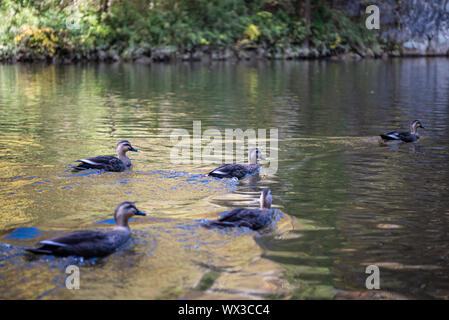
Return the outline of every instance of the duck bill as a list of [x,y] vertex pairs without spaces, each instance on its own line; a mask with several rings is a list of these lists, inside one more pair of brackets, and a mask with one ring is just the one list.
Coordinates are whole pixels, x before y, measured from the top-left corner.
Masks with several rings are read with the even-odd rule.
[[144,212],[140,211],[139,210],[136,214],[135,212],[135,215],[144,216],[148,215]]
[[132,148],[131,147],[130,151],[137,152],[138,152],[138,149]]

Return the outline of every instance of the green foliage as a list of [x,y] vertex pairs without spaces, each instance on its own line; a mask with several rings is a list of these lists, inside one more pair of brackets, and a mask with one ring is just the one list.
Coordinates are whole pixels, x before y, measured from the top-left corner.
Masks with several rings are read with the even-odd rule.
[[311,28],[312,41],[315,47],[319,48],[323,47],[327,47],[334,53],[343,53],[352,50],[356,50],[362,52],[368,48],[378,44],[378,40],[371,33],[367,32],[363,22],[361,21],[353,21],[346,15],[338,10],[332,10],[325,6],[321,6],[316,9],[313,16]]
[[[297,14],[304,1],[292,1],[254,0],[250,1],[232,0],[139,0],[113,1],[110,8],[104,6],[109,1],[95,0],[78,1],[75,8],[72,1],[56,0],[38,1],[24,0],[20,1],[4,0],[0,2],[0,58],[11,56],[19,52],[27,51],[32,54],[50,57],[77,52],[82,54],[101,49],[106,50],[113,48],[121,53],[131,48],[147,48],[169,46],[185,50],[207,46],[215,48],[223,48],[228,46],[249,44],[269,48],[284,48],[290,46],[301,46],[308,35],[311,45],[319,49],[325,47],[336,53],[345,52],[354,48],[361,50],[367,47],[378,45],[377,40],[366,33],[362,24],[325,5],[325,1],[313,1],[312,22],[310,26],[306,26],[305,18]],[[75,21],[76,28],[70,28],[71,20]]]
[[38,56],[51,57],[55,54],[57,43],[59,42],[59,38],[54,34],[54,30],[50,28],[39,28],[39,29],[34,26],[27,25],[23,25],[21,29],[19,34],[15,37],[14,41],[19,48],[28,48],[34,56]]
[[255,40],[260,36],[260,32],[258,28],[258,27],[253,24],[249,24],[251,25],[248,25],[244,33],[249,39],[250,41],[254,41]]

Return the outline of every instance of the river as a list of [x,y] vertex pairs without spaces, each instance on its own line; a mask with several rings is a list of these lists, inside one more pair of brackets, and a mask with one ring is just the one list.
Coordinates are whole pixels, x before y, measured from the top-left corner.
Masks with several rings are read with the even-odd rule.
[[[150,65],[128,64],[45,65],[35,64],[0,65],[0,297],[4,299],[285,299],[348,299],[357,298],[416,299],[447,299],[449,295],[449,101],[449,58],[413,58],[342,62],[320,61],[286,61],[155,64]],[[170,155],[174,145],[171,136],[174,129],[183,129],[192,134],[195,121],[200,121],[202,131],[214,129],[224,134],[226,129],[278,130],[276,158],[265,148],[267,160],[261,162],[262,169],[276,161],[277,170],[239,181],[215,179],[204,175],[218,164],[201,162],[175,163]],[[124,200],[133,202],[149,216],[135,218],[130,222],[133,238],[112,255],[102,259],[58,258],[52,256],[32,257],[23,250],[40,240],[76,230],[111,228],[115,205]],[[256,233],[248,230],[203,229],[200,223],[234,207],[257,207],[262,188],[270,188],[273,195],[273,207],[285,214],[269,232]],[[120,173],[88,172],[72,173],[70,167],[76,160],[97,155],[114,154],[116,142],[128,139],[140,152],[130,154],[134,169]],[[425,125],[418,143],[380,145],[377,134],[398,129],[409,129],[409,123],[417,118]],[[78,265],[80,272],[80,290],[70,290],[65,287],[67,265]],[[379,266],[380,290],[367,290],[365,284],[369,264]],[[275,141],[266,136],[267,147]]]

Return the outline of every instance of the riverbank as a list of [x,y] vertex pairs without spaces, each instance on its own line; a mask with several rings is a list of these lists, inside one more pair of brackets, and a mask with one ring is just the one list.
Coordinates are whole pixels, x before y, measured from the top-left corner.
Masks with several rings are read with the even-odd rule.
[[360,54],[356,52],[349,52],[338,55],[332,55],[329,50],[319,50],[315,48],[298,47],[288,48],[282,50],[259,48],[246,48],[230,47],[222,49],[218,48],[196,48],[192,50],[182,50],[172,47],[161,47],[152,49],[139,47],[121,53],[114,49],[100,49],[82,53],[74,52],[59,56],[48,57],[44,56],[40,57],[32,56],[22,53],[0,60],[5,63],[30,62],[44,62],[58,64],[67,64],[81,62],[132,62],[144,64],[163,62],[196,61],[206,62],[213,61],[269,60],[321,59],[328,58],[335,60],[359,60],[363,58],[384,58],[390,56],[384,52],[379,52],[375,53],[371,51],[364,54]]
[[[80,1],[76,3],[61,1],[48,1],[42,2],[5,0],[0,5],[0,62],[12,63],[41,61],[58,64],[65,64],[86,61],[108,62],[121,61],[147,64],[159,62],[178,61],[232,61],[258,59],[280,60],[307,59],[359,60],[365,58],[377,58],[411,56],[447,56],[449,52],[449,37],[443,23],[433,23],[444,21],[445,7],[430,5],[426,0],[419,4],[419,10],[407,4],[398,4],[393,1],[385,1],[378,4],[381,11],[381,30],[367,29],[365,23],[367,16],[364,3],[358,0],[350,1],[283,1],[239,1],[235,0],[213,1],[200,0],[156,1],[136,0],[121,2],[99,0]],[[417,15],[422,16],[417,23],[414,19]]]
[[197,48],[193,50],[186,51],[182,51],[172,47],[161,47],[152,49],[148,48],[136,48],[128,51],[123,54],[118,53],[115,49],[102,49],[84,53],[69,53],[63,56],[45,57],[30,57],[25,54],[20,54],[4,59],[0,59],[0,63],[14,64],[15,63],[34,63],[67,64],[87,62],[104,62],[108,63],[123,62],[128,62],[141,64],[145,64],[173,62],[196,62],[229,61],[233,62],[240,61],[267,60],[301,60],[328,59],[334,61],[356,61],[364,59],[379,59],[407,57],[449,57],[448,55],[428,53],[430,54],[405,53],[397,51],[390,52],[380,51],[375,52],[369,49],[365,52],[355,51],[351,51],[340,54],[333,54],[328,50],[319,50],[315,48],[298,47],[288,48],[282,51],[262,48],[243,48],[231,47],[223,49],[211,48]]

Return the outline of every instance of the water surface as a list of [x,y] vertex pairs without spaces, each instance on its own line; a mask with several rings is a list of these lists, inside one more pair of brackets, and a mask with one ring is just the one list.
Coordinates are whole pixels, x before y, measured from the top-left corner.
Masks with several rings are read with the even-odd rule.
[[[34,299],[123,298],[306,298],[447,298],[449,294],[449,182],[449,92],[448,59],[426,59],[422,58],[335,63],[322,61],[152,65],[105,64],[71,66],[0,65],[0,297]],[[192,122],[201,120],[202,129],[279,129],[279,171],[239,182],[219,180],[203,176],[214,164],[175,164],[170,162],[171,131],[178,128],[192,131]],[[133,239],[110,257],[92,260],[48,257],[34,258],[24,254],[23,249],[42,239],[81,228],[110,228],[113,211],[118,201],[133,201],[150,216],[134,218],[131,224]],[[260,191],[268,186],[272,190],[274,207],[287,213],[272,231],[261,235],[245,230],[222,231],[201,229],[200,223],[234,207],[257,207]],[[74,160],[94,155],[113,154],[117,141],[128,139],[142,152],[130,154],[135,167],[130,172],[72,174],[69,169]],[[410,121],[419,118],[427,128],[417,144],[379,145],[376,135],[388,130],[407,129]],[[365,267],[372,264],[379,266],[381,274],[381,290],[374,293],[365,289]],[[65,289],[65,266],[77,263],[81,268],[81,290]]]

